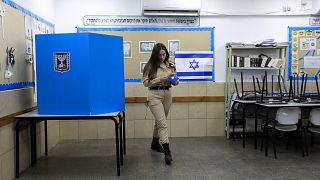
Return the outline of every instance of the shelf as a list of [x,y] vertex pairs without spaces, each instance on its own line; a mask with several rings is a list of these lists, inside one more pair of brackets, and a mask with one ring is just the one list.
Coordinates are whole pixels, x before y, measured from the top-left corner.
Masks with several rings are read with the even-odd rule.
[[275,68],[261,67],[230,67],[231,70],[278,70],[283,68]]
[[228,47],[225,49],[230,49],[234,50],[241,49],[239,50],[243,49],[245,50],[252,49],[282,49],[288,47],[285,45],[281,45],[283,46],[268,46],[264,47],[248,46],[240,46]]
[[[227,137],[228,139],[231,131],[232,133],[232,126],[230,126],[230,122],[231,114],[229,110],[231,109],[231,95],[234,91],[234,84],[233,80],[235,76],[239,78],[238,75],[243,72],[244,77],[247,77],[247,75],[257,74],[262,75],[266,70],[270,74],[279,74],[283,74],[287,64],[287,60],[288,45],[284,43],[278,43],[278,45],[273,47],[274,46],[262,47],[257,47],[252,44],[239,45],[235,45],[226,48],[226,68],[225,91],[225,112],[226,110],[225,118],[226,122],[225,123],[225,128]],[[284,61],[283,65],[280,69],[278,65],[280,61],[276,63],[275,67],[235,67],[231,66],[235,63],[235,58],[232,56],[247,57],[249,56],[251,62],[252,57],[253,59],[252,63],[254,63],[257,57],[253,57],[258,55],[262,53],[268,55],[272,58],[276,59],[280,59]],[[245,61],[240,63],[237,58],[237,65],[242,64],[246,64],[247,60],[245,59],[239,59]],[[252,80],[249,81],[245,78],[243,82],[252,82]]]

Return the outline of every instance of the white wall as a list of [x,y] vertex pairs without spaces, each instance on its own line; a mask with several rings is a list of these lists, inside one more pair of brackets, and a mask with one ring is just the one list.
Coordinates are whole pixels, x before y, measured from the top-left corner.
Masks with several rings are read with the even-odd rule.
[[313,0],[313,8],[316,9],[320,9],[320,1],[318,0]]
[[[274,38],[279,42],[287,41],[288,31],[288,26],[309,26],[309,17],[300,15],[290,16],[254,16],[250,15],[244,16],[218,16],[206,15],[201,17],[201,26],[206,27],[215,27],[215,52],[216,60],[215,77],[217,82],[223,82],[225,75],[225,49],[224,47],[226,42],[252,42],[266,38]],[[83,27],[83,15],[133,15],[137,16],[141,15],[141,0],[93,0],[89,1],[85,0],[55,0],[55,9],[56,33],[75,32],[77,27]],[[260,9],[264,12],[272,11],[276,9],[281,10],[282,6],[288,4],[293,9],[297,9],[301,8],[298,0],[282,0],[284,1],[272,0],[273,6],[266,6],[262,3],[269,2],[262,0],[243,0],[239,1],[235,0],[228,0],[224,1],[220,0],[202,0],[202,10],[211,11],[217,11],[218,4],[214,4],[219,2],[219,7],[223,7],[234,6],[226,11],[233,13],[246,12],[245,8],[251,12],[250,9]],[[313,4],[312,9],[316,7],[319,8],[318,0],[309,0],[310,4]],[[234,7],[242,7],[242,11],[236,10],[233,11]],[[246,2],[245,6],[241,3]]]
[[140,0],[89,0],[91,1],[85,0],[55,0],[55,3],[56,33],[71,32],[76,32],[76,27],[83,27],[83,16],[86,15],[141,15],[141,4]]
[[26,9],[37,15],[46,20],[54,24],[54,0],[11,0]]
[[236,0],[202,0],[202,5],[201,14],[204,15],[245,15],[297,15],[314,13],[314,3],[319,0],[267,0],[269,1],[261,0],[240,0],[242,1]]

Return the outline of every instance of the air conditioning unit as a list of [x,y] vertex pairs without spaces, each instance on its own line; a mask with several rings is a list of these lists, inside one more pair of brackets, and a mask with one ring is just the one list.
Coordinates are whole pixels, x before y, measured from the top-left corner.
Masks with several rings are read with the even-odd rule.
[[160,0],[162,1],[156,0],[142,0],[142,5],[143,15],[146,16],[199,16],[201,7],[201,0]]

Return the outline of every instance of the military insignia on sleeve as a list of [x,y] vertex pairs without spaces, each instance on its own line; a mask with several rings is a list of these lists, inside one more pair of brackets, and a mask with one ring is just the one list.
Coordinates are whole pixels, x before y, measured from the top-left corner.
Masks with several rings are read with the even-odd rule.
[[70,69],[70,53],[68,52],[55,52],[54,55],[54,70],[58,72],[68,72]]

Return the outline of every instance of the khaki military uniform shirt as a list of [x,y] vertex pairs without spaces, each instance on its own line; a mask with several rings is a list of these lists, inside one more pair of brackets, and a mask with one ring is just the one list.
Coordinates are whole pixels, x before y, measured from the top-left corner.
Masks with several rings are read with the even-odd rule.
[[147,70],[145,74],[142,78],[143,83],[145,87],[165,86],[171,86],[171,84],[169,81],[165,82],[161,82],[161,77],[165,76],[176,75],[176,70],[173,62],[170,62],[165,65],[160,65],[157,70],[156,77],[153,79],[149,79],[148,74],[149,70]]

